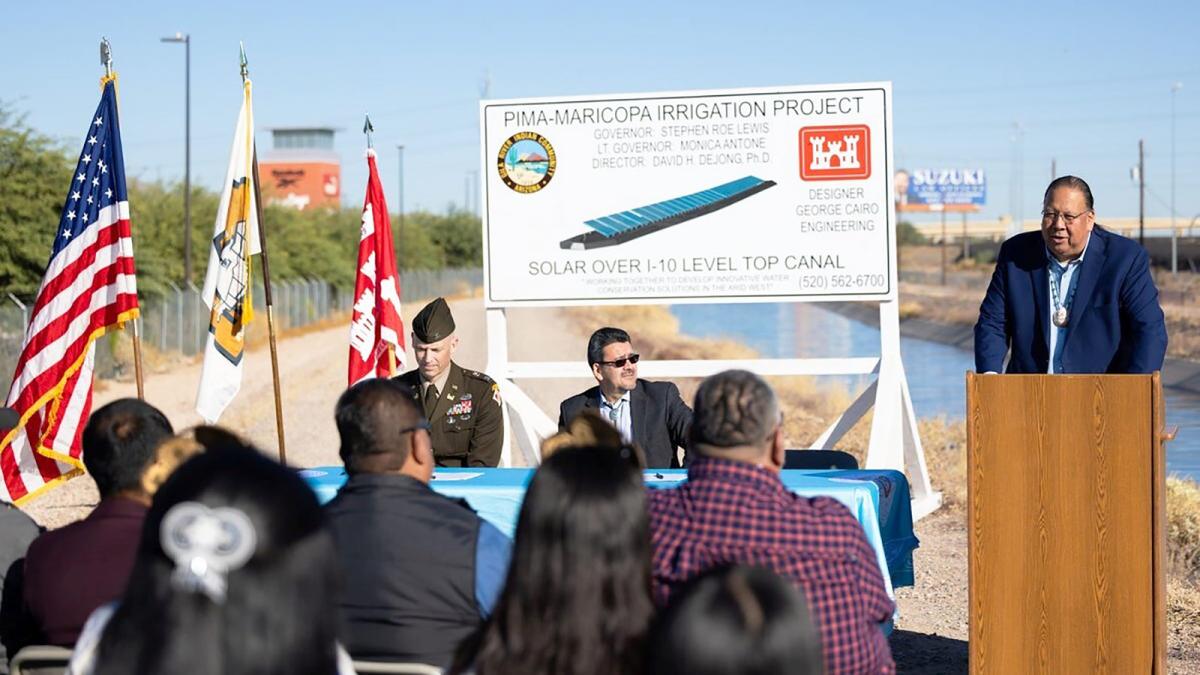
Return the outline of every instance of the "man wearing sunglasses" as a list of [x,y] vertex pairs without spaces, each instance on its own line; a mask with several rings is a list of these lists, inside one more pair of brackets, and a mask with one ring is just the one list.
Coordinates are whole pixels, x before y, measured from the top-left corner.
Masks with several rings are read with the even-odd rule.
[[560,408],[559,429],[564,431],[572,420],[585,409],[593,410],[616,427],[626,442],[632,442],[644,451],[648,468],[676,468],[682,465],[676,448],[685,447],[693,413],[682,399],[677,387],[671,382],[655,382],[639,379],[637,366],[640,356],[633,349],[628,333],[620,328],[606,327],[594,332],[588,342],[587,359],[598,385],[561,402]]
[[1166,326],[1145,250],[1136,242],[1096,226],[1092,194],[1086,182],[1072,175],[1054,179],[1044,194],[1041,231],[1019,234],[1004,242],[974,330],[976,372],[1001,372],[1008,353],[1007,373],[1150,373],[1162,368],[1167,342]]

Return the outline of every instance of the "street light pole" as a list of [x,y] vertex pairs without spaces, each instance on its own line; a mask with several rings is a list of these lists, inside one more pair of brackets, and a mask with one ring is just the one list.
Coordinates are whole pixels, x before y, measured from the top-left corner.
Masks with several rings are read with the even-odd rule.
[[1145,190],[1144,171],[1144,140],[1139,138],[1138,149],[1138,155],[1139,157],[1137,171],[1137,175],[1139,187],[1139,244],[1144,247],[1144,221],[1145,211],[1144,206],[1145,202],[1144,197]]
[[1022,142],[1023,128],[1020,122],[1014,122],[1012,126],[1013,132],[1011,137],[1013,162],[1010,178],[1010,204],[1013,220],[1009,227],[1008,236],[1012,236],[1023,231],[1023,170],[1022,165],[1023,159]]
[[1018,121],[1015,125],[1015,131],[1017,138],[1017,185],[1018,195],[1017,206],[1018,232],[1024,232],[1023,202],[1024,198],[1023,185],[1023,127]]
[[190,200],[190,35],[177,32],[175,36],[160,38],[163,43],[182,43],[185,47],[185,165],[184,188],[184,235],[183,239],[184,269],[184,287],[191,283],[192,277]]
[[1182,82],[1174,82],[1171,87],[1171,192],[1170,203],[1172,255],[1172,274],[1176,276],[1178,259],[1177,248],[1176,211],[1175,205],[1176,185],[1176,156],[1175,131],[1176,127],[1175,108],[1176,93],[1183,87]]

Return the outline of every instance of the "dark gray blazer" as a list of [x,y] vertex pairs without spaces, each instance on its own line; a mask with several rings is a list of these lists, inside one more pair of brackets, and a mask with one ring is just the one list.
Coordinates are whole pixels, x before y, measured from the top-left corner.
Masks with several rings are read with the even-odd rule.
[[[633,440],[646,454],[648,468],[677,468],[682,466],[677,458],[676,447],[684,447],[686,452],[686,442],[692,419],[692,411],[683,401],[676,385],[670,382],[656,382],[638,379],[636,388],[630,394]],[[598,413],[600,392],[597,386],[564,400],[560,406],[559,429],[564,430],[567,424],[585,408],[591,408]]]

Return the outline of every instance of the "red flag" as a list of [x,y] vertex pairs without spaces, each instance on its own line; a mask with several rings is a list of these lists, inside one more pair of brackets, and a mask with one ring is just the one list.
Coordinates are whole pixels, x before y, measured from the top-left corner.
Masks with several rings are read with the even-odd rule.
[[32,310],[6,404],[20,415],[17,428],[0,430],[0,500],[21,503],[82,470],[80,435],[91,408],[94,362],[94,342],[109,329],[139,316],[130,222],[116,102],[115,80],[106,77],[101,100],[89,126],[57,227],[50,258]]
[[361,223],[359,255],[350,336],[348,381],[350,385],[374,376],[385,377],[392,376],[386,350],[391,346],[395,353],[397,374],[403,371],[404,347],[399,278],[397,272],[389,216],[383,191],[379,179],[374,150],[367,149],[369,176]]

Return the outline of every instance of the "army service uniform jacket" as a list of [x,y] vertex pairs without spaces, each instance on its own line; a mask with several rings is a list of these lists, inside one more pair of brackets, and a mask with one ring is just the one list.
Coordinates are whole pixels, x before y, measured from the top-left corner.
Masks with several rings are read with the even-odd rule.
[[[428,416],[431,427],[431,437],[435,459],[438,466],[453,467],[496,467],[500,459],[503,439],[503,427],[501,401],[496,383],[484,373],[464,369],[451,361],[444,391],[440,392],[438,402]],[[415,369],[398,376],[397,380],[413,389],[418,407],[423,409],[422,388],[419,371]]]

